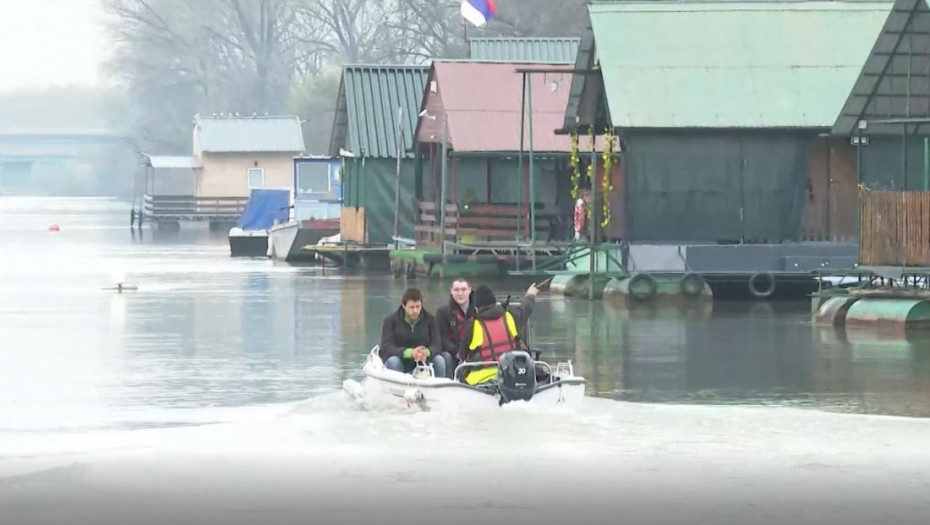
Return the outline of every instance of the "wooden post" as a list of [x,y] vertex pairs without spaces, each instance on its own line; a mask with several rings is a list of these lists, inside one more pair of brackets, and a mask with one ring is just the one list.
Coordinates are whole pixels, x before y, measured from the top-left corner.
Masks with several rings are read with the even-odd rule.
[[595,247],[597,231],[597,213],[598,209],[597,204],[597,164],[596,133],[592,133],[592,144],[591,163],[592,169],[591,192],[591,218],[589,248],[589,300],[593,300],[595,295],[594,286],[596,268],[596,256]]
[[400,105],[398,108],[397,133],[396,150],[397,154],[395,184],[395,208],[393,234],[395,238],[395,250],[399,249],[399,242],[397,238],[399,235],[399,218],[400,212],[399,208],[400,200],[400,184],[401,162],[403,154],[403,127],[402,122],[403,110]]
[[[535,188],[533,125],[532,83],[532,80],[530,77],[529,82],[524,81],[526,86],[527,100],[529,107],[528,115],[529,133],[529,189],[530,195],[528,200],[530,220],[530,232],[531,259],[533,274],[537,271],[535,244],[536,237],[535,224],[535,201],[536,197]],[[523,77],[526,79],[526,72]]]
[[856,152],[857,158],[856,169],[857,181],[856,192],[857,196],[856,209],[856,226],[857,238],[861,238],[861,217],[863,176],[862,169],[862,132],[865,121],[857,121],[856,138]]
[[446,161],[448,153],[447,136],[447,118],[444,112],[442,116],[441,145],[441,169],[440,192],[440,229],[441,255],[440,278],[443,278],[445,274],[446,256],[446,238],[445,240],[446,221]]
[[831,200],[832,182],[832,144],[831,139],[828,135],[826,138],[826,203],[825,201],[826,213],[825,219],[826,225],[826,240],[831,241],[833,237],[832,234]]
[[925,136],[923,142],[923,191],[930,191],[930,143],[927,136]]
[[521,99],[520,134],[520,146],[518,168],[518,177],[520,184],[518,195],[516,239],[517,243],[521,239],[522,229],[522,218],[523,184],[524,171],[523,162],[525,118],[526,77],[526,72],[522,76]]
[[906,124],[903,125],[902,146],[902,161],[903,183],[903,188],[906,192],[908,189],[908,184],[907,141],[907,137],[908,133]]

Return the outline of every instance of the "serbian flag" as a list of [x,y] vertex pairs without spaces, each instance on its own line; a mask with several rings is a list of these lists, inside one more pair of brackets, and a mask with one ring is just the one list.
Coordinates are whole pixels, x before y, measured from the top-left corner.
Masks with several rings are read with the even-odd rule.
[[482,26],[488,23],[497,11],[496,7],[493,0],[460,0],[461,4],[461,13],[464,18],[476,26]]

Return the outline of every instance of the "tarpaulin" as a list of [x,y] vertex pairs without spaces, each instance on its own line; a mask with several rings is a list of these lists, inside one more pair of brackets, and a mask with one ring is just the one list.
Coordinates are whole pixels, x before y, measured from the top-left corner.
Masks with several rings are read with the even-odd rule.
[[235,225],[242,230],[268,230],[274,225],[275,221],[286,222],[289,218],[290,190],[270,189],[252,189],[250,198],[244,211]]

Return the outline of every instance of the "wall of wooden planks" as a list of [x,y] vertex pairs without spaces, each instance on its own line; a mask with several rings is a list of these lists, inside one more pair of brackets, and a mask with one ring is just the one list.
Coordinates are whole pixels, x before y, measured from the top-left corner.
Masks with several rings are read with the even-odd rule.
[[890,266],[930,267],[930,191],[863,191],[861,196],[860,211],[859,260],[860,265]]

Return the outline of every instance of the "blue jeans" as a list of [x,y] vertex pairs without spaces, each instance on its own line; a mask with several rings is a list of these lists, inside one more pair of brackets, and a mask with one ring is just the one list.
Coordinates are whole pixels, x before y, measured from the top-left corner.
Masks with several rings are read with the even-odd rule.
[[[387,368],[400,372],[409,373],[413,371],[415,367],[415,363],[411,360],[404,360],[397,356],[391,356],[384,363]],[[447,377],[447,360],[444,353],[427,358],[429,362],[433,367],[435,377]]]

